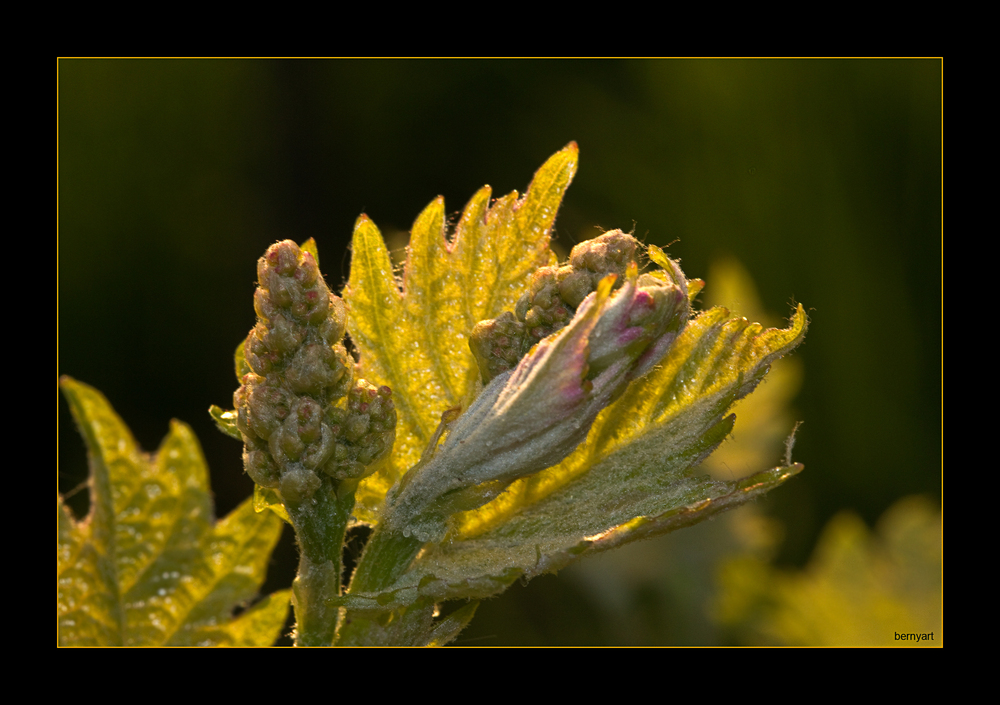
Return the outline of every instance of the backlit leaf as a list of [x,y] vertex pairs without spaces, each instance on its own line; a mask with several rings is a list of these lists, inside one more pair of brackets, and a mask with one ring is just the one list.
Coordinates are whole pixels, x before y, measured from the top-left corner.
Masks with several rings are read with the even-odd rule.
[[[799,356],[789,355],[771,364],[765,383],[758,386],[753,392],[737,402],[732,408],[738,419],[732,436],[703,463],[700,468],[717,479],[732,479],[735,472],[747,472],[749,468],[762,467],[776,456],[797,420],[790,405],[800,388],[803,375],[803,359]],[[723,305],[737,314],[766,325],[774,325],[778,319],[765,309],[760,302],[756,287],[748,271],[736,259],[725,258],[714,261],[710,266],[708,276],[711,286],[704,297],[705,305]]]
[[[769,363],[794,349],[804,337],[808,321],[800,304],[787,330],[764,329],[719,307],[706,311],[690,322],[659,366],[647,375],[631,384],[625,394],[598,416],[585,443],[559,465],[518,482],[489,505],[460,517],[455,535],[465,539],[485,533],[531,506],[533,514],[554,511],[558,491],[573,483],[569,491],[577,505],[565,519],[572,521],[605,523],[603,528],[581,524],[579,531],[598,533],[640,515],[655,515],[667,510],[655,496],[683,477],[684,472],[712,452],[730,431],[733,419],[725,420],[723,416],[733,403],[750,392],[767,372]],[[619,497],[629,516],[608,512],[602,497]],[[589,517],[587,511],[597,511],[599,516]],[[584,507],[585,495],[590,506]]]
[[490,204],[492,190],[486,185],[469,202],[449,239],[443,198],[432,201],[414,222],[401,282],[396,279],[384,240],[376,226],[364,215],[358,219],[353,236],[351,274],[343,295],[350,308],[350,334],[360,354],[361,377],[391,387],[399,418],[391,467],[361,483],[355,515],[372,522],[387,491],[403,472],[416,463],[447,409],[466,405],[477,392],[478,368],[467,343],[474,324],[513,308],[532,271],[555,260],[549,248],[550,233],[561,199],[576,170],[578,150],[574,142],[550,158],[538,171],[522,199],[515,191]]
[[291,591],[277,592],[233,619],[233,610],[254,599],[264,579],[268,560],[283,527],[280,519],[270,512],[256,513],[249,499],[220,521],[214,520],[207,470],[198,441],[189,427],[175,420],[156,455],[144,454],[121,419],[97,390],[64,376],[60,383],[87,446],[91,470],[91,512],[83,521],[76,521],[59,496],[57,503],[58,527],[58,625],[60,645],[269,645],[281,634]]
[[500,592],[516,579],[556,571],[581,556],[684,527],[741,504],[780,485],[803,469],[800,464],[777,467],[731,483],[689,476],[691,471],[728,436],[736,418],[727,411],[734,402],[749,393],[767,372],[769,364],[801,343],[808,323],[803,307],[798,306],[787,329],[764,329],[717,306],[691,321],[661,364],[645,377],[633,382],[623,396],[599,415],[585,443],[558,465],[517,482],[491,504],[457,516],[450,536],[440,544],[427,546],[406,573],[380,595],[351,595],[343,603],[360,612],[403,606],[420,599],[481,598]]
[[[529,511],[518,515],[494,531],[474,538],[428,546],[394,585],[377,595],[351,594],[337,601],[359,613],[374,613],[408,606],[420,600],[485,598],[500,593],[519,578],[528,579],[544,573],[555,572],[581,557],[614,548],[632,541],[655,536],[689,526],[761,496],[800,472],[804,466],[797,464],[762,472],[736,482],[715,482],[708,478],[690,479],[675,483],[671,490],[657,493],[663,505],[672,507],[658,515],[642,515],[595,534],[580,534],[581,522],[595,529],[607,523],[592,513],[579,522],[567,516],[557,517]],[[593,508],[564,494],[565,511],[589,512]],[[612,497],[606,508],[615,511]],[[551,504],[546,509],[551,512],[555,507]]]

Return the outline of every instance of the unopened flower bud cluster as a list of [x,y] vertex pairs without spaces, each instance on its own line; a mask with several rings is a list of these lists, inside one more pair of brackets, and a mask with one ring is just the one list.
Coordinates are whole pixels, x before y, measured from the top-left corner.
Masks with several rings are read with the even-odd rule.
[[529,289],[519,300],[513,312],[506,311],[495,319],[479,322],[471,335],[470,346],[478,362],[484,384],[513,367],[540,340],[565,327],[572,319],[579,306],[605,276],[614,273],[617,277],[614,288],[621,286],[629,266],[635,264],[638,241],[618,229],[577,245],[572,249],[569,261],[566,265],[541,267],[533,274]]
[[251,372],[242,377],[243,384],[234,394],[238,427],[244,439],[244,469],[259,486],[278,490],[286,501],[298,504],[312,497],[326,475],[334,480],[358,479],[376,471],[391,450],[395,437],[396,415],[391,390],[353,377],[353,363],[342,344],[346,323],[346,304],[328,289],[312,254],[288,240],[272,245],[258,263],[258,286],[254,299],[258,322],[245,340],[244,355]]

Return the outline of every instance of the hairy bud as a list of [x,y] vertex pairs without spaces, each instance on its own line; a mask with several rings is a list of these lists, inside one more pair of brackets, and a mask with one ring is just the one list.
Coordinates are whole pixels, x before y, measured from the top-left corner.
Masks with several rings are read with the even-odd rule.
[[388,458],[394,442],[397,417],[391,390],[388,386],[376,387],[364,380],[359,380],[349,393],[346,409],[336,408],[328,410],[327,419],[336,431],[336,443],[332,455],[323,468],[324,472],[337,479],[360,479],[377,471]]
[[513,312],[506,312],[497,318],[479,323],[470,337],[470,348],[477,360],[484,385],[505,371],[512,370],[536,343],[567,326],[586,297],[596,290],[599,282],[610,274],[615,275],[613,289],[622,286],[628,266],[634,266],[638,243],[633,237],[617,229],[574,246],[567,264],[557,267],[542,267],[533,274],[528,291],[520,297]]
[[[477,325],[470,343],[488,383],[474,403],[450,426],[448,437],[428,462],[412,469],[387,495],[386,526],[426,541],[442,539],[448,515],[483,505],[517,479],[535,473],[560,462],[585,439],[598,413],[623,393],[628,384],[660,361],[685,325],[690,315],[686,281],[677,266],[662,258],[671,268],[639,276],[633,238],[616,231],[574,248],[570,267],[542,268],[534,276],[530,290],[519,302],[517,311]],[[577,283],[604,274],[582,300],[566,325],[558,322],[559,309],[569,307],[558,284],[576,277],[568,287],[578,294]],[[532,329],[560,326],[555,334],[546,335],[507,370],[515,353],[530,341]]]
[[300,504],[310,499],[326,476],[335,480],[363,477],[377,470],[391,450],[395,437],[396,415],[389,387],[378,388],[361,379],[353,379],[353,365],[341,341],[346,329],[346,305],[328,289],[312,254],[288,240],[272,245],[257,264],[258,287],[253,298],[258,321],[243,345],[243,355],[251,372],[241,377],[242,386],[235,392],[236,424],[245,441],[244,469],[259,486],[278,490],[287,503]]

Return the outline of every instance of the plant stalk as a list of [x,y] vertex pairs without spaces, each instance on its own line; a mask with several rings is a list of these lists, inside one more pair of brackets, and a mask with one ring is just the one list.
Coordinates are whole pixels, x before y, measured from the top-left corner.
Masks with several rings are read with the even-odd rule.
[[286,503],[286,508],[296,534],[300,555],[298,573],[293,583],[293,601],[296,617],[295,646],[331,646],[336,633],[339,608],[331,602],[340,595],[342,566],[341,561],[343,544],[347,525],[355,501],[354,492],[348,492],[338,499],[334,480],[324,477],[323,484],[311,499],[299,504]]
[[[406,537],[397,532],[385,531],[381,524],[370,538],[360,561],[351,580],[349,593],[377,593],[389,587],[409,566],[423,545],[422,541],[413,537]],[[337,636],[338,644],[367,645],[381,642],[385,637],[384,628],[395,615],[388,613],[378,618],[347,610]]]

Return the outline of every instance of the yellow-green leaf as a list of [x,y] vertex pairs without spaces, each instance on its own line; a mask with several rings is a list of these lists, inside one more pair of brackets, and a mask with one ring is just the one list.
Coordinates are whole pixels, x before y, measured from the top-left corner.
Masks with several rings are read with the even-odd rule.
[[209,409],[209,414],[215,422],[218,429],[227,435],[237,440],[242,441],[242,436],[236,424],[236,412],[232,410],[227,411],[216,405],[212,405]]
[[[761,467],[772,460],[782,446],[796,420],[791,408],[791,403],[800,387],[803,374],[803,361],[801,357],[789,355],[773,363],[767,375],[767,381],[731,407],[738,419],[733,436],[729,439],[702,464],[702,469],[718,479],[732,479],[734,468]],[[778,318],[766,311],[760,302],[756,287],[748,271],[736,259],[724,258],[714,262],[709,266],[708,280],[712,284],[705,297],[705,305],[719,305],[727,307],[737,314],[766,325],[772,325]]]
[[[605,530],[598,530],[608,523],[601,510],[613,515],[630,497],[606,497],[603,507],[586,499],[578,502],[569,492],[556,497],[563,506],[528,507],[491,532],[471,538],[427,546],[404,575],[380,594],[349,594],[338,602],[359,614],[373,614],[410,605],[421,600],[485,598],[498,594],[519,578],[528,579],[547,572],[555,572],[581,557],[612,549],[632,541],[655,536],[689,526],[752,500],[777,487],[803,470],[801,463],[767,470],[735,482],[719,482],[706,478],[687,478],[670,483],[655,494],[662,511],[639,515]],[[646,508],[657,506],[648,502]]]
[[736,639],[751,644],[850,646],[943,646],[942,613],[941,513],[923,497],[907,497],[899,501],[880,518],[876,532],[871,532],[861,519],[849,511],[836,515],[826,526],[808,566],[802,571],[778,570],[759,557],[746,554],[727,561],[719,570],[720,592],[714,609],[717,620],[731,629]]
[[360,374],[370,381],[391,386],[398,414],[396,443],[390,467],[363,482],[357,493],[356,516],[372,522],[387,491],[398,478],[418,460],[439,423],[442,413],[453,407],[466,405],[477,392],[478,369],[467,343],[474,324],[512,309],[534,270],[555,260],[549,248],[550,232],[563,195],[576,171],[578,150],[572,142],[540,167],[522,199],[515,191],[490,205],[491,189],[486,185],[469,201],[450,239],[447,232],[443,198],[436,198],[415,220],[401,281],[397,280],[380,230],[364,215],[357,220],[353,237],[351,272],[344,296],[350,307],[350,334],[360,354]]
[[487,597],[503,590],[516,579],[555,571],[584,555],[687,526],[746,502],[778,486],[802,471],[803,465],[791,463],[728,483],[689,473],[730,434],[736,416],[726,413],[735,401],[749,393],[767,372],[769,364],[801,343],[808,323],[803,307],[798,306],[786,330],[765,329],[718,306],[690,321],[658,368],[631,384],[622,397],[599,415],[586,441],[560,464],[515,483],[495,501],[479,509],[454,516],[454,527],[445,542],[426,546],[404,575],[380,594],[346,596],[344,604],[359,613],[398,608],[416,601]]
[[[557,516],[565,514],[567,521],[581,524],[575,529],[587,534],[605,531],[641,515],[656,515],[669,509],[660,493],[720,443],[731,429],[732,418],[723,429],[724,414],[735,401],[749,393],[767,372],[769,363],[794,349],[805,336],[807,318],[800,304],[786,330],[767,329],[732,315],[721,306],[702,313],[688,324],[660,365],[646,376],[632,383],[625,394],[598,416],[586,441],[561,463],[534,476],[516,482],[491,504],[461,516],[454,536],[467,539],[485,533],[531,506],[531,514]],[[622,500],[614,512],[600,503],[602,492]],[[562,507],[565,494],[574,498],[575,508]],[[573,482],[572,489],[558,494]],[[622,490],[630,486],[634,495]]]
[[144,454],[121,419],[97,390],[64,376],[60,383],[85,441],[90,459],[91,514],[78,522],[58,497],[58,639],[61,645],[270,645],[280,634],[287,611],[289,593],[278,593],[234,619],[232,610],[254,599],[265,577],[268,559],[281,534],[281,520],[269,512],[257,514],[249,499],[222,520],[214,520],[207,470],[198,442],[190,428],[175,420],[156,455]]
[[242,384],[243,377],[252,371],[251,370],[245,359],[245,339],[238,344],[234,354],[234,365],[237,381]]
[[313,257],[318,267],[319,265],[318,249],[314,238],[310,238],[301,244],[300,248],[304,251],[309,252]]
[[291,524],[291,520],[286,510],[282,499],[278,493],[273,489],[261,487],[260,485],[254,484],[253,505],[256,512],[272,511],[283,520],[287,523]]

